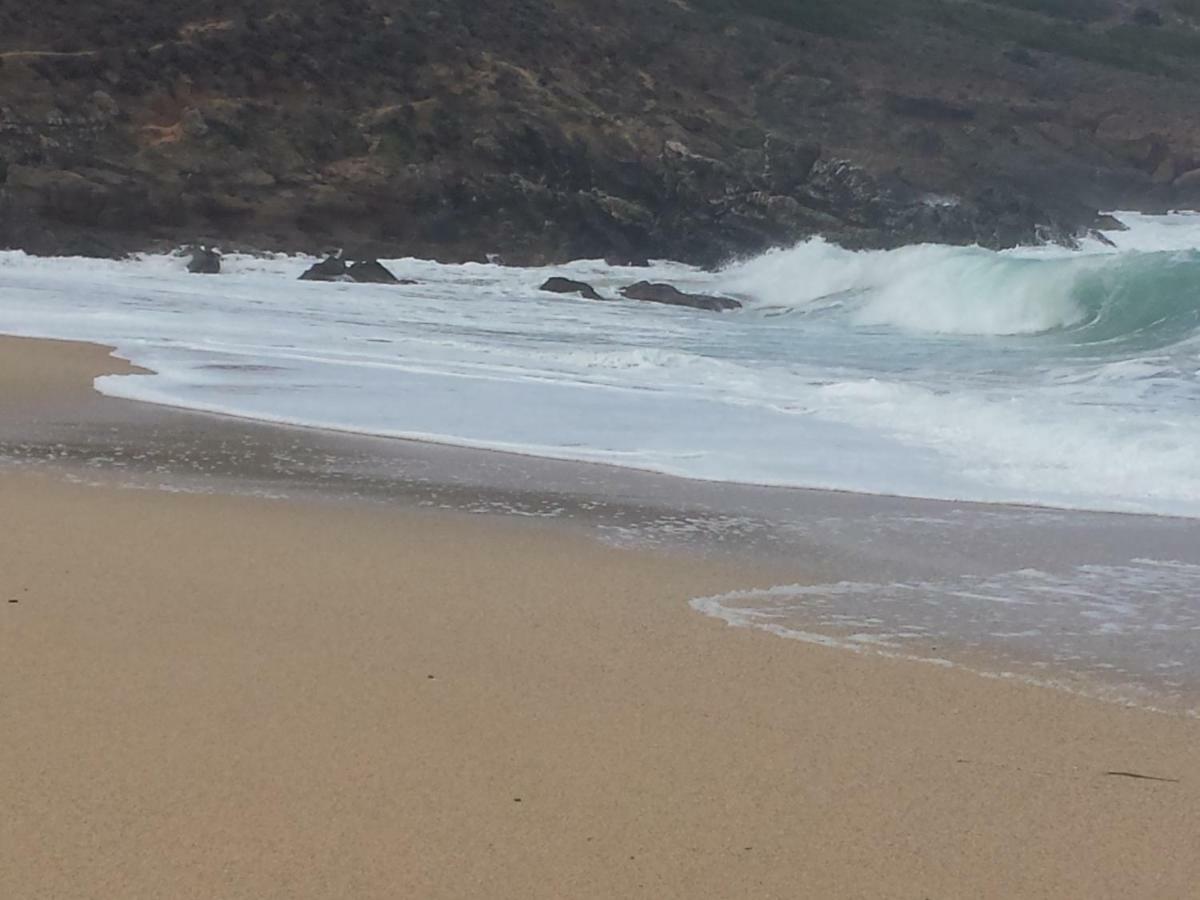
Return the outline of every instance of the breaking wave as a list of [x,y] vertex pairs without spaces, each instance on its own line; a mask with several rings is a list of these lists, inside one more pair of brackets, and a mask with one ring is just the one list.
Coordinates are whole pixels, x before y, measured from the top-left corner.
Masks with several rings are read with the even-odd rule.
[[723,283],[730,291],[751,299],[751,306],[761,311],[840,317],[855,326],[889,326],[917,333],[984,336],[1049,335],[1063,333],[1074,343],[1089,344],[1135,340],[1147,346],[1172,344],[1200,334],[1200,252],[1193,250],[1117,253],[1038,255],[930,245],[913,246],[889,251],[849,251],[817,239],[788,250],[777,250],[724,271]]

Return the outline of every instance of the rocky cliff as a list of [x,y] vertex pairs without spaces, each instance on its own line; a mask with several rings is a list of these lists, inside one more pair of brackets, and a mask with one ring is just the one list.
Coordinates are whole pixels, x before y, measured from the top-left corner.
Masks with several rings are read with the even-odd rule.
[[1090,226],[1098,208],[1188,206],[1200,200],[1200,1],[1140,5],[1111,0],[259,0],[230,2],[44,0],[0,5],[0,244],[42,251],[101,253],[188,239],[285,250],[348,244],[373,254],[465,259],[496,251],[512,262],[635,254],[708,263],[819,233],[858,247],[932,240],[1000,246],[1046,238],[1064,240]]

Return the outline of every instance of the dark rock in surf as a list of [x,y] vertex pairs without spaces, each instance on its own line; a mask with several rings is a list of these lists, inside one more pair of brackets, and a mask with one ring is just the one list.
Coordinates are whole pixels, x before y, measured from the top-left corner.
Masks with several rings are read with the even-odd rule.
[[1093,224],[1093,229],[1101,231],[1112,231],[1121,232],[1129,230],[1128,226],[1115,217],[1109,214],[1102,214],[1097,216]]
[[397,277],[379,262],[373,259],[355,261],[347,270],[349,277],[358,283],[387,284],[412,284],[412,281],[403,281]]
[[589,284],[561,277],[552,277],[541,285],[540,290],[554,293],[567,294],[577,294],[585,299],[604,300]]
[[710,311],[726,311],[740,309],[743,305],[738,301],[727,297],[689,293],[683,292],[669,284],[643,281],[620,290],[622,295],[629,299],[681,306]]
[[221,258],[218,252],[210,248],[200,247],[194,251],[187,267],[189,272],[193,274],[219,274],[221,270]]
[[352,280],[345,262],[340,256],[332,255],[321,262],[313,265],[300,276],[300,280],[334,282]]

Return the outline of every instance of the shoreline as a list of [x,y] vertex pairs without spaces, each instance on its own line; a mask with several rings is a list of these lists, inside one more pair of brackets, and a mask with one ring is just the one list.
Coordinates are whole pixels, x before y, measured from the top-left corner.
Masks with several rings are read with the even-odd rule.
[[[117,402],[135,404],[181,413],[268,427],[360,439],[386,441],[431,448],[440,448],[501,456],[520,461],[561,463],[569,466],[595,467],[702,485],[726,486],[782,492],[948,505],[984,510],[1006,510],[1044,513],[1088,514],[1117,517],[1133,517],[1200,524],[1200,516],[1114,508],[1058,505],[1033,502],[977,499],[866,491],[843,488],[701,477],[595,459],[530,452],[434,435],[372,432],[334,426],[239,414],[199,405],[190,406],[163,400],[149,400],[105,393],[93,387],[98,395]],[[111,358],[127,365],[128,370],[102,373],[96,377],[159,374],[121,354],[120,348],[111,344],[0,332],[0,341],[33,341],[104,348]]]
[[[559,521],[468,515],[402,504],[141,491],[65,481],[61,467],[0,467],[3,508],[20,524],[0,546],[0,614],[0,710],[7,728],[0,750],[0,838],[11,864],[0,868],[0,892],[10,896],[357,897],[413,896],[725,898],[761,896],[1185,897],[1200,877],[1200,723],[959,671],[790,641],[724,625],[690,610],[687,599],[771,583],[784,574],[739,551],[717,556],[605,545]],[[79,375],[112,364],[95,346],[37,344],[24,357],[0,352],[0,423],[23,417],[57,420],[120,401],[97,399]],[[47,378],[25,394],[31,365]],[[816,558],[790,567],[822,569]]]
[[[755,567],[733,594],[842,593],[845,583],[926,584],[932,593],[975,590],[969,582],[956,590],[946,578],[977,578],[971,573],[1042,569],[1051,573],[1077,556],[1079,566],[1193,557],[1200,579],[1200,521],[1179,518],[935,500],[802,488],[774,488],[682,478],[600,463],[586,463],[292,425],[111,397],[91,388],[91,375],[145,372],[108,345],[0,336],[0,351],[20,369],[36,359],[55,366],[52,396],[40,409],[55,410],[58,426],[16,428],[0,399],[0,452],[7,444],[28,462],[42,462],[80,482],[357,505],[371,504],[541,522],[607,544]],[[693,610],[737,628],[771,632],[771,636],[936,665],[951,665],[975,675],[1026,682],[1116,704],[1193,717],[1200,717],[1200,670],[1183,669],[1175,681],[1157,669],[1165,651],[1155,636],[1160,621],[1148,620],[1131,664],[1102,632],[1058,646],[1053,636],[1084,623],[1031,614],[1002,626],[1005,608],[962,611],[949,604],[943,617],[930,618],[919,594],[892,612],[874,610],[770,603],[761,611],[696,607],[707,595],[689,598]],[[1044,630],[1046,638],[1012,641],[989,632]],[[30,382],[27,373],[0,370],[0,381]],[[1172,629],[1185,634],[1188,623],[1177,620]],[[1052,593],[1034,599],[1053,605]],[[1185,642],[1174,652],[1191,654]]]
[[[689,598],[773,583],[786,573],[738,551],[719,556],[606,545],[560,521],[465,515],[410,505],[142,491],[66,481],[63,468],[0,467],[0,496],[16,527],[0,547],[0,606],[0,794],[7,806],[0,833],[10,864],[0,867],[0,893],[15,896],[197,896],[320,898],[337,895],[520,898],[701,898],[916,895],[1184,898],[1200,876],[1200,723],[914,662],[788,641],[725,625],[691,611]],[[79,375],[115,363],[94,346],[39,343],[20,361],[0,353],[0,421],[72,415],[100,403]],[[31,366],[49,379],[23,397],[8,377]]]

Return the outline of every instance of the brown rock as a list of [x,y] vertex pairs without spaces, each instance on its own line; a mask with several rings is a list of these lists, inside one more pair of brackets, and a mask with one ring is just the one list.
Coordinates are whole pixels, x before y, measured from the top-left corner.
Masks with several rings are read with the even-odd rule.
[[540,290],[554,293],[567,294],[577,294],[586,299],[599,300],[604,299],[589,284],[561,277],[552,277],[541,285]]
[[730,298],[718,296],[686,293],[668,284],[643,281],[620,290],[622,295],[629,299],[695,308],[710,311],[727,311],[739,309],[743,306],[739,301]]

